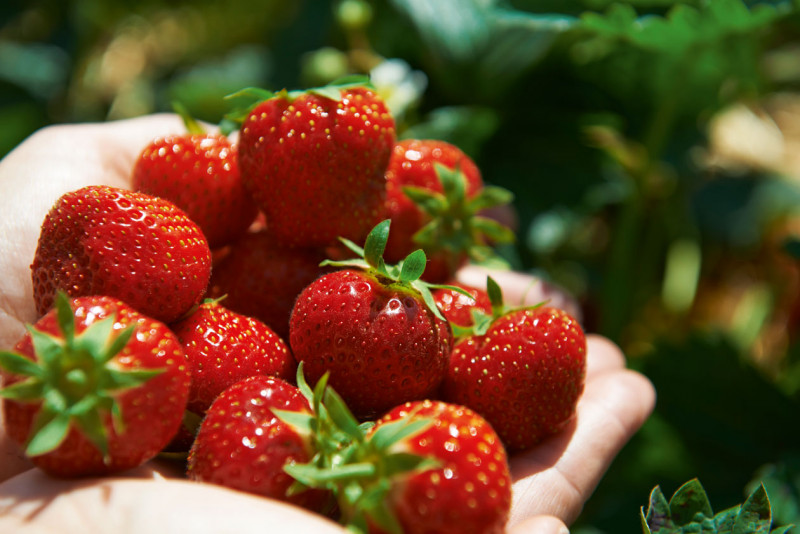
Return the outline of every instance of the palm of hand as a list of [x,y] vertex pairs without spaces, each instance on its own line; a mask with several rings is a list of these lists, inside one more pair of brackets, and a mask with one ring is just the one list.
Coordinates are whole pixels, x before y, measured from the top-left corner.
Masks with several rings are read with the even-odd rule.
[[[38,532],[173,532],[191,529],[193,533],[237,531],[262,522],[296,531],[321,532],[342,532],[335,524],[287,505],[220,488],[181,480],[172,467],[155,461],[123,476],[98,480],[63,481],[50,479],[30,467],[4,433],[0,423],[0,525],[20,534]],[[65,192],[93,183],[127,187],[131,167],[140,150],[156,136],[183,131],[181,120],[174,115],[159,115],[126,121],[96,125],[60,126],[40,131],[0,162],[0,235],[6,236],[0,245],[0,349],[10,349],[24,333],[24,324],[36,321],[29,270],[42,220],[56,199]],[[509,530],[516,532],[558,532],[577,517],[583,505],[618,452],[642,424],[654,406],[655,394],[647,378],[626,369],[624,357],[618,348],[603,338],[589,335],[586,385],[575,420],[566,431],[511,459],[514,500]],[[536,302],[545,296],[535,285],[531,291],[531,278],[514,273],[495,273],[509,302]],[[468,269],[459,274],[463,281],[480,284],[485,272]],[[176,509],[188,510],[186,514],[173,514]]]

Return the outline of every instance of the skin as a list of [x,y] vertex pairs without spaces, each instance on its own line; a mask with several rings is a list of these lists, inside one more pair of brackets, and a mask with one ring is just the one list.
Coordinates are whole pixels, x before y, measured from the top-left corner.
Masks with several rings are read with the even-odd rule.
[[[55,480],[32,468],[6,436],[0,419],[0,531],[21,534],[77,533],[154,534],[187,530],[195,534],[244,531],[256,524],[270,524],[272,531],[313,532],[344,532],[337,525],[300,509],[260,497],[182,479],[176,467],[159,459],[120,476],[99,479]],[[156,136],[185,131],[179,117],[165,114],[109,123],[53,126],[37,131],[0,162],[0,274],[0,348],[9,350],[24,333],[24,324],[36,321],[29,268],[33,258],[40,224],[59,195],[92,183],[128,187],[130,171],[141,149]],[[653,409],[656,395],[651,383],[643,376],[628,369],[620,349],[603,337],[588,335],[587,382],[574,422],[566,431],[511,459],[514,499],[508,533],[563,534],[576,517],[621,448],[642,425]],[[577,314],[577,307],[563,295],[520,273],[494,272],[508,303],[534,303],[546,299]],[[486,271],[468,267],[458,274],[463,282],[484,285]]]

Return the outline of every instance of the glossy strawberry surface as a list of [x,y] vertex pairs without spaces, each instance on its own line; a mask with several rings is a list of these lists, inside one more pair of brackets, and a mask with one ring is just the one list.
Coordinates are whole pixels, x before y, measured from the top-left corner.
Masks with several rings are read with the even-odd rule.
[[319,277],[300,294],[292,314],[290,325],[290,346],[297,360],[302,363],[310,383],[315,383],[326,372],[330,372],[330,384],[345,400],[352,411],[362,418],[375,416],[405,401],[425,398],[437,388],[442,379],[452,344],[452,336],[449,324],[433,315],[414,291],[383,283],[377,277],[365,272],[345,269]]
[[286,493],[294,480],[282,469],[286,463],[306,463],[314,454],[309,439],[276,417],[272,409],[310,414],[310,409],[307,401],[296,387],[278,378],[265,376],[255,376],[228,387],[210,406],[189,454],[187,473],[190,479],[215,484],[288,502],[313,509],[320,509],[326,498],[325,492],[317,490],[306,491],[290,496]]
[[[499,438],[488,422],[469,408],[437,401],[410,402],[396,407],[377,422],[376,430],[382,425],[408,416],[411,421],[422,418],[430,418],[431,424],[422,431],[392,446],[392,452],[401,451],[420,455],[438,462],[438,467],[402,474],[392,480],[386,503],[402,526],[405,534],[437,533],[444,534],[491,534],[504,532],[511,505],[511,481],[506,452]],[[372,524],[371,532],[384,532]]]
[[280,243],[296,246],[325,246],[335,243],[338,237],[360,241],[381,218],[386,189],[384,173],[395,137],[394,120],[379,96],[367,87],[342,88],[338,101],[310,91],[295,97],[283,92],[257,105],[242,123],[239,141],[240,167],[244,183],[266,216],[269,229]]
[[44,220],[31,269],[34,295],[37,311],[41,316],[51,308],[57,290],[63,290],[71,296],[106,295],[119,298],[144,314],[165,322],[174,321],[200,301],[206,289],[210,275],[211,263],[210,248],[200,228],[181,210],[169,201],[148,195],[107,186],[89,186],[66,194],[59,198]]
[[213,401],[223,390],[237,382],[255,375],[269,375],[293,381],[296,371],[296,363],[287,345],[278,335],[262,322],[247,316],[231,311],[219,302],[211,301],[201,305],[190,315],[171,326],[181,343],[188,359],[192,375],[192,382],[187,409],[202,415]]
[[545,438],[563,429],[574,416],[576,404],[583,390],[586,370],[586,340],[582,329],[574,318],[560,309],[549,307],[538,307],[512,311],[495,320],[484,336],[470,336],[460,339],[453,349],[447,375],[442,386],[442,399],[468,406],[488,419],[510,451],[518,451],[532,447]]
[[169,200],[185,211],[190,218],[202,229],[210,247],[215,248],[227,244],[243,234],[255,218],[258,210],[249,193],[244,187],[239,171],[236,148],[227,137],[217,134],[183,134],[163,137],[153,140],[142,152],[137,160],[132,173],[132,185],[135,190]]
[[[101,418],[108,441],[108,461],[82,431],[73,425],[62,443],[53,451],[32,457],[31,461],[38,467],[54,476],[67,477],[108,474],[135,467],[155,456],[172,438],[178,429],[188,398],[190,375],[188,363],[178,340],[165,324],[138,313],[129,306],[115,299],[101,296],[78,297],[72,301],[76,335],[82,333],[86,328],[114,315],[113,333],[132,325],[134,330],[129,342],[110,362],[116,371],[162,370],[143,384],[111,393],[117,401],[122,417],[119,425],[114,425],[108,412],[102,413]],[[42,402],[21,402],[5,399],[3,403],[3,414],[6,433],[20,445],[27,444]],[[59,339],[64,335],[59,327],[56,311],[52,310],[35,323],[34,328]],[[34,360],[38,360],[29,332],[15,345],[15,352]],[[92,394],[103,389],[103,384],[93,383],[93,374],[88,374],[87,389]],[[65,395],[68,400],[78,401],[81,397],[79,386],[74,386]],[[3,385],[8,386],[18,382],[20,377],[6,372]]]
[[492,315],[492,305],[488,294],[485,290],[473,287],[457,282],[449,282],[448,285],[459,288],[467,292],[470,296],[450,288],[442,288],[434,290],[432,294],[437,306],[448,321],[458,326],[471,326],[473,322],[472,311],[476,310],[488,315]]

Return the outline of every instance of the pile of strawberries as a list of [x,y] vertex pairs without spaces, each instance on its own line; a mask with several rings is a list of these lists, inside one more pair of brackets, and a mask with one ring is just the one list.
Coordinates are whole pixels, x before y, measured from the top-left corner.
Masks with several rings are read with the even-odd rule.
[[467,262],[490,259],[493,245],[514,238],[511,231],[485,214],[487,209],[511,203],[509,192],[484,185],[476,164],[454,145],[434,140],[396,140],[394,118],[367,82],[353,79],[303,92],[245,91],[250,104],[237,116],[240,126],[236,143],[220,133],[206,133],[188,119],[188,131],[156,140],[144,149],[132,172],[133,191],[92,185],[60,197],[44,220],[31,268],[35,302],[41,317],[11,351],[1,352],[3,410],[8,433],[42,471],[62,477],[108,474],[136,466],[165,451],[186,452],[187,477],[287,501],[327,515],[363,532],[501,532],[512,502],[508,454],[527,449],[566,427],[583,390],[586,344],[580,325],[565,312],[545,305],[514,309],[504,307],[498,285],[489,277],[483,289],[453,283],[454,272]]

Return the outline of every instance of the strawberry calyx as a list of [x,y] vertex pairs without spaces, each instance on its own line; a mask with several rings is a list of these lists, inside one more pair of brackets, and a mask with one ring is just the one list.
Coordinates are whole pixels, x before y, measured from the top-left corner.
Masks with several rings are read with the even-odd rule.
[[492,247],[486,244],[487,239],[494,243],[512,243],[515,239],[514,231],[493,219],[479,214],[486,209],[510,204],[513,200],[513,193],[505,188],[494,186],[485,186],[476,194],[468,197],[466,193],[467,178],[457,165],[453,170],[437,161],[433,167],[444,192],[433,191],[427,188],[412,186],[403,186],[402,191],[431,219],[411,237],[416,244],[428,251],[446,250],[454,256],[465,252],[474,262],[485,265],[498,265],[503,263]]
[[374,421],[359,423],[344,401],[328,384],[328,374],[324,375],[312,389],[305,381],[301,362],[297,369],[297,385],[312,407],[312,414],[273,409],[275,415],[299,433],[310,437],[316,454],[306,464],[286,464],[283,469],[296,481],[289,489],[290,495],[312,488],[330,490],[336,499],[342,514],[342,521],[351,531],[366,533],[370,520],[388,532],[402,534],[402,527],[386,504],[393,478],[439,467],[438,460],[407,452],[397,445],[428,428],[433,423],[432,419],[416,417],[413,411],[399,420],[382,425],[373,432]]
[[56,294],[55,305],[60,336],[54,336],[27,324],[37,361],[7,350],[0,353],[0,365],[6,372],[27,377],[0,390],[0,397],[26,403],[40,402],[41,406],[25,446],[25,453],[31,457],[47,453],[59,447],[73,426],[77,427],[102,454],[106,462],[110,461],[107,432],[102,415],[110,414],[115,432],[122,433],[125,427],[120,407],[114,395],[123,390],[136,387],[164,371],[160,369],[134,370],[121,371],[111,360],[129,343],[135,327],[131,325],[113,335],[116,313],[90,325],[80,333],[76,333],[75,317],[69,299],[64,292]]
[[472,299],[468,291],[458,287],[449,285],[429,283],[421,279],[427,263],[426,253],[420,248],[410,253],[396,265],[386,263],[383,256],[388,241],[391,219],[386,219],[377,224],[370,232],[366,238],[363,248],[345,238],[338,238],[352,253],[356,254],[357,258],[339,261],[329,260],[322,261],[321,266],[348,267],[363,269],[386,285],[403,288],[419,295],[430,311],[441,320],[446,320],[436,305],[430,289],[452,289]]
[[180,101],[172,101],[172,109],[180,116],[189,134],[205,134],[207,133],[205,129],[191,114],[188,109]]
[[260,103],[273,98],[282,98],[290,102],[305,94],[311,94],[331,100],[337,101],[342,99],[342,90],[357,87],[365,87],[374,89],[368,76],[360,75],[352,75],[335,80],[324,86],[315,87],[302,90],[292,90],[282,89],[276,92],[258,87],[246,87],[224,98],[235,103],[232,110],[225,115],[221,127],[226,135],[243,124],[245,119],[253,110]]
[[452,324],[454,337],[459,338],[474,336],[483,336],[497,319],[516,311],[524,309],[533,309],[538,308],[546,304],[546,300],[532,305],[514,306],[507,306],[504,302],[502,291],[499,285],[491,276],[487,276],[487,292],[491,305],[492,313],[488,314],[482,310],[475,308],[470,311],[472,319],[472,325],[466,326]]

